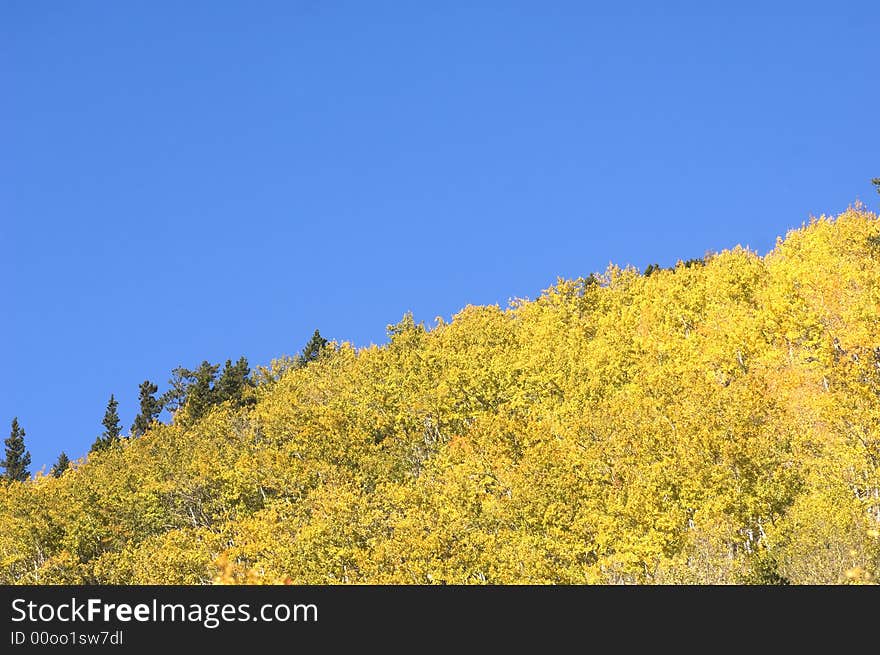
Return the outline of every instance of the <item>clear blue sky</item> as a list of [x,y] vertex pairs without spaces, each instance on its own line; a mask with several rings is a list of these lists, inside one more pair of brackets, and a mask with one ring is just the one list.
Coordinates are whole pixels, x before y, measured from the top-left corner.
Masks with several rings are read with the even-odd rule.
[[325,336],[364,345],[385,340],[385,327],[411,309],[419,321],[450,315],[468,303],[506,303],[510,297],[533,297],[560,276],[575,277],[616,264],[669,263],[741,243],[765,252],[781,234],[815,214],[839,212],[857,199],[878,206],[869,178],[880,175],[880,2],[831,3],[347,2],[51,2],[3,0],[0,4],[0,288],[5,313],[1,322],[0,439],[16,414],[26,430],[34,470],[51,465],[60,450],[82,457],[96,438],[109,393],[116,393],[126,429],[135,414],[137,386],[145,377],[164,385],[172,368],[246,355],[254,365],[300,349],[317,326]]

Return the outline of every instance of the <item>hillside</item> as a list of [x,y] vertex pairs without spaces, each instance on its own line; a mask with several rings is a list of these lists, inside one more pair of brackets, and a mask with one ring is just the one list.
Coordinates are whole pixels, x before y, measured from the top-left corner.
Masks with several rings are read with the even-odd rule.
[[65,474],[0,487],[0,583],[197,583],[218,581],[320,583],[828,583],[877,580],[880,568],[880,220],[859,206],[792,231],[764,258],[741,247],[647,275],[611,266],[602,276],[559,282],[534,300],[508,306],[467,306],[449,322],[427,328],[407,318],[389,328],[389,344],[357,350],[347,343],[329,345],[306,367],[285,358],[254,374],[253,402],[237,407],[227,401],[192,422],[184,410],[171,425],[154,423],[142,437],[126,439],[73,465]]

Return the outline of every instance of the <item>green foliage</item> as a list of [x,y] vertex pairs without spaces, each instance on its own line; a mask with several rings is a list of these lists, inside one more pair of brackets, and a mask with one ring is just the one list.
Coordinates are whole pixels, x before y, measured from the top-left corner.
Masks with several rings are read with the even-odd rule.
[[297,365],[304,366],[318,359],[329,342],[322,336],[317,328],[311,338],[297,357]]
[[163,408],[167,409],[173,417],[183,408],[186,402],[189,387],[192,383],[193,379],[193,372],[181,366],[172,369],[172,375],[169,381],[169,387],[159,400]]
[[131,430],[132,435],[136,437],[142,436],[147,430],[156,420],[161,412],[162,407],[160,401],[156,399],[155,395],[158,390],[158,386],[146,379],[139,387],[139,412],[136,416],[133,424]]
[[5,471],[3,478],[8,482],[17,481],[26,481],[29,477],[28,468],[31,462],[31,455],[26,449],[24,439],[26,431],[19,425],[17,417],[12,420],[10,436],[5,441],[5,457],[0,463]]
[[191,374],[192,380],[187,391],[186,408],[189,421],[196,421],[206,414],[206,413],[215,402],[215,394],[214,383],[219,367],[204,360]]
[[255,399],[249,364],[245,357],[241,357],[234,363],[228,359],[218,375],[221,366],[204,361],[193,371],[180,366],[173,370],[168,389],[161,397],[162,405],[170,411],[175,421],[188,424],[203,418],[214,406],[224,403],[229,403],[234,407],[243,407],[253,403]]
[[102,423],[104,430],[91,447],[91,452],[99,451],[109,447],[118,442],[122,431],[121,423],[118,414],[118,402],[111,393]]
[[64,450],[59,455],[56,462],[50,470],[50,475],[56,478],[61,477],[62,474],[69,469],[70,461]]
[[227,360],[214,387],[214,396],[215,403],[223,403],[228,402],[237,408],[249,404],[255,400],[250,391],[252,386],[250,378],[250,368],[246,358],[242,357],[233,364],[231,360]]
[[691,268],[697,266],[704,266],[706,262],[704,258],[692,258],[679,262],[679,266],[686,268]]

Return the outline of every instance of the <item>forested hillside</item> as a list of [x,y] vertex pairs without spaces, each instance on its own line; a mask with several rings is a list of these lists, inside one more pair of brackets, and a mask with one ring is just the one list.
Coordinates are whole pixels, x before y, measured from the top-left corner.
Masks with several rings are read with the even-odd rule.
[[880,568],[880,220],[861,206],[791,232],[764,258],[742,247],[647,272],[611,267],[603,274],[557,283],[536,299],[499,306],[467,306],[449,322],[426,327],[407,317],[388,328],[389,344],[357,350],[347,343],[317,343],[308,357],[285,358],[254,372],[230,363],[226,393],[218,378],[199,389],[196,371],[167,425],[149,418],[140,436],[109,438],[85,458],[54,474],[0,485],[0,583],[199,583],[215,581],[321,583],[819,583],[876,581]]

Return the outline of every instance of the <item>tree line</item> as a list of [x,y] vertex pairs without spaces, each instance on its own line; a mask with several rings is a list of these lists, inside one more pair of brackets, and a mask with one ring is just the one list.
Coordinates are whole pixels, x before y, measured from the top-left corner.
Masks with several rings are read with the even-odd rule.
[[[248,360],[243,356],[233,363],[230,358],[222,365],[204,361],[193,370],[180,366],[172,369],[167,391],[157,397],[159,386],[150,380],[144,380],[138,387],[138,412],[129,430],[129,437],[140,437],[158,420],[163,411],[168,411],[173,422],[192,424],[208,413],[212,407],[226,403],[238,409],[255,403],[254,389],[255,383]],[[26,481],[30,476],[31,455],[25,444],[25,431],[16,416],[12,419],[10,435],[5,441],[5,456],[0,465],[3,469],[2,479],[8,483]],[[118,413],[118,401],[111,392],[102,421],[103,431],[98,435],[90,449],[90,453],[108,449],[125,437],[123,426]],[[317,328],[304,348],[293,358],[293,366],[302,367],[317,359],[328,343]],[[50,470],[50,476],[59,477],[70,467],[71,461],[63,450]]]
[[[150,426],[157,421],[163,410],[170,412],[173,421],[193,423],[201,418],[214,406],[227,402],[239,408],[254,402],[253,390],[254,382],[247,359],[241,356],[235,363],[228,359],[223,366],[204,361],[195,370],[181,367],[173,368],[168,390],[158,397],[158,385],[149,380],[143,380],[138,389],[139,410],[130,429],[130,437],[142,436]],[[31,458],[24,441],[25,433],[16,416],[12,422],[10,435],[5,441],[5,457],[0,463],[4,470],[3,478],[8,481],[22,481],[28,479]],[[102,422],[104,429],[92,445],[90,452],[103,450],[118,442],[124,435],[118,413],[118,402],[111,393]],[[327,343],[317,328],[310,340],[292,362],[295,367],[304,366],[318,357]],[[657,263],[650,263],[641,274],[645,278],[664,271],[674,272],[678,270],[705,266],[712,255],[699,258],[680,260],[676,265],[665,269]],[[68,455],[62,451],[49,473],[57,478],[71,465]],[[584,281],[585,287],[599,284],[599,277],[592,273]],[[870,236],[867,241],[873,246],[880,246],[880,236]],[[870,181],[880,195],[880,177],[874,177]]]
[[[809,584],[880,581],[880,312],[875,291],[880,287],[880,217],[858,206],[789,231],[764,257],[741,246],[712,254],[703,265],[651,273],[613,266],[586,279],[560,280],[533,300],[517,299],[507,305],[469,306],[428,328],[409,315],[387,329],[388,343],[361,348],[335,343],[307,366],[286,357],[252,371],[239,408],[223,402],[194,421],[200,392],[218,392],[223,369],[192,375],[179,375],[189,397],[168,422],[153,421],[144,435],[94,453],[59,478],[41,474],[24,483],[0,485],[0,584],[199,584],[215,581],[308,584],[630,584]],[[164,404],[164,395],[147,387],[147,395]]]

